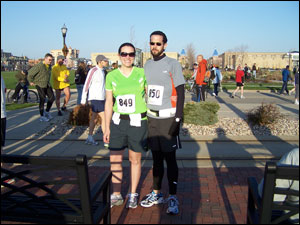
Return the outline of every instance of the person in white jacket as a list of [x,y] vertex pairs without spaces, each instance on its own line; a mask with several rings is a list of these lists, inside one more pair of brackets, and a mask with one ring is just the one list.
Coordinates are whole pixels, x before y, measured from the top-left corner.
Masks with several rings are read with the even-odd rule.
[[89,123],[89,134],[85,144],[99,145],[93,138],[93,133],[97,120],[97,115],[99,115],[101,119],[101,127],[103,134],[105,127],[104,108],[105,104],[105,72],[104,67],[108,66],[108,59],[102,55],[98,55],[96,58],[97,65],[89,70],[83,89],[81,101],[81,105],[86,105],[89,100],[91,103],[92,111],[92,115],[91,119]]

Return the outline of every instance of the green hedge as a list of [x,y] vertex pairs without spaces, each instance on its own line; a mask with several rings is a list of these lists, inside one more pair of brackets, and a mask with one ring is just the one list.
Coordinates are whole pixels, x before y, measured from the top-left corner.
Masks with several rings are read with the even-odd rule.
[[184,111],[184,120],[183,122],[188,124],[203,125],[203,126],[208,125],[212,125],[218,122],[218,118],[217,113],[220,108],[219,104],[214,102],[201,102],[197,103],[193,102],[188,102],[190,103],[185,104]]

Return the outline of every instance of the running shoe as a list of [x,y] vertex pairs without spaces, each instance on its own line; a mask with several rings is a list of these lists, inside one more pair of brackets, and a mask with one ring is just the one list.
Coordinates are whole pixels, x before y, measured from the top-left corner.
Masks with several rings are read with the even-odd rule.
[[167,199],[168,203],[167,214],[175,215],[179,213],[179,209],[178,207],[179,203],[177,197],[173,195],[174,196],[171,196]]
[[138,196],[140,196],[136,193],[130,193],[132,194],[128,194],[128,200],[126,206],[126,208],[137,208],[138,204]]
[[121,194],[117,195],[112,194],[111,197],[111,208],[114,206],[118,206],[122,205],[124,201]]
[[40,119],[41,122],[48,122],[49,120],[47,117],[43,116],[41,116]]
[[53,119],[52,114],[51,116],[50,112],[45,111],[44,114],[44,116],[50,120]]
[[141,202],[141,206],[148,208],[148,207],[152,207],[154,205],[164,203],[163,195],[162,193],[158,194],[154,194],[156,193],[153,191],[149,194],[148,194],[146,199],[142,201]]
[[68,109],[64,106],[62,107],[61,108],[62,111],[66,111]]
[[241,96],[241,99],[245,99],[245,97],[243,96]]
[[58,112],[58,116],[63,116],[62,112],[59,110]]
[[99,143],[94,140],[92,136],[89,135],[85,143],[89,145],[98,145]]

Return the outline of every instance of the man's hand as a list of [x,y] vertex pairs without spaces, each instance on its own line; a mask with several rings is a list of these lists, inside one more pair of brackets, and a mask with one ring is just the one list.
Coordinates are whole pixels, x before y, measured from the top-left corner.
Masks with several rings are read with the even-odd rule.
[[34,86],[36,85],[32,82],[30,82],[31,87],[32,86]]
[[179,136],[180,128],[181,119],[179,118],[174,118],[174,120],[169,131],[169,135],[174,136]]

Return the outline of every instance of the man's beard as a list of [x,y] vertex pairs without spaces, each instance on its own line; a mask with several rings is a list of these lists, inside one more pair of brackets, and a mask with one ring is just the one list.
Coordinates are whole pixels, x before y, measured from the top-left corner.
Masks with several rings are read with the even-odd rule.
[[163,50],[156,52],[158,53],[154,53],[151,49],[151,53],[154,58],[157,57],[159,57],[164,51],[164,49],[161,49]]

